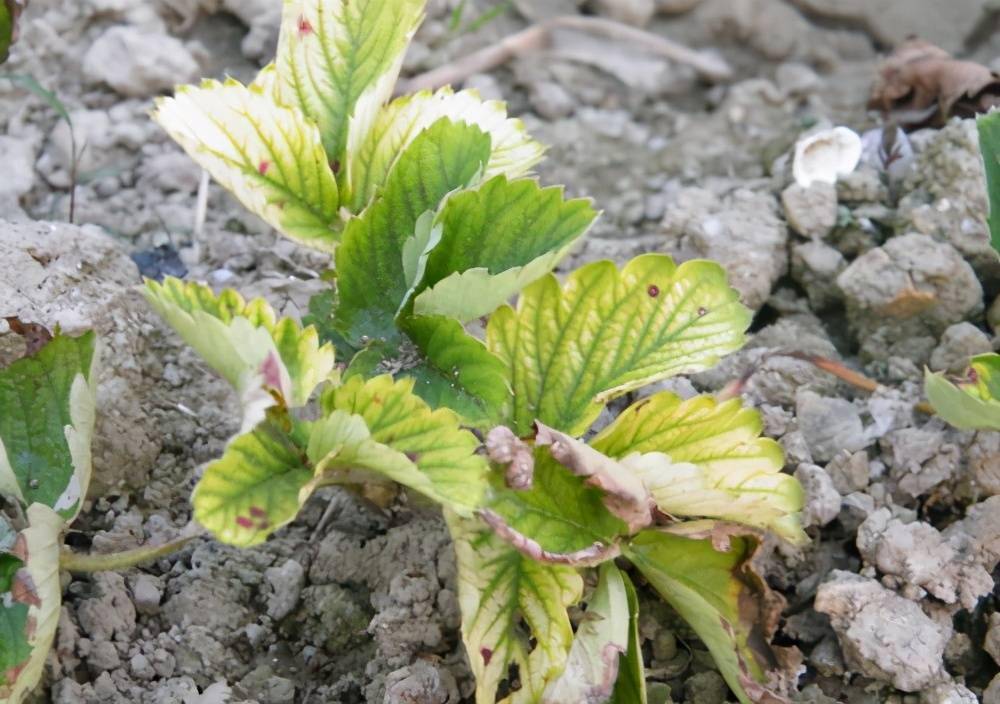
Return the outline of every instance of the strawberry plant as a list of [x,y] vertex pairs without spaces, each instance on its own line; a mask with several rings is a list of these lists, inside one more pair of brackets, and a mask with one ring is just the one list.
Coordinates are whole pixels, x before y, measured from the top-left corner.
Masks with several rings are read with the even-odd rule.
[[[925,392],[935,411],[946,421],[960,429],[987,429],[1000,430],[1000,354],[990,353],[973,357],[964,377],[953,382],[940,373],[934,374],[928,370],[925,374]],[[993,248],[1000,254],[1000,112],[994,111],[977,119],[980,149],[984,164],[990,212],[988,222]]]
[[[751,564],[765,530],[801,542],[801,487],[783,469],[781,448],[761,435],[761,418],[738,401],[657,393],[625,407],[612,403],[657,380],[706,369],[742,345],[751,316],[717,264],[644,254],[620,268],[607,260],[588,264],[560,281],[551,271],[596,217],[591,205],[526,177],[543,150],[499,104],[450,89],[389,100],[407,42],[421,18],[423,3],[416,0],[286,0],[277,59],[250,84],[207,82],[160,101],[153,116],[201,165],[281,233],[332,255],[331,289],[313,300],[307,325],[277,315],[267,302],[174,279],[145,284],[148,302],[237,391],[244,423],[221,457],[207,466],[193,494],[194,518],[224,543],[252,547],[292,520],[319,486],[398,485],[440,504],[456,546],[464,640],[477,682],[476,702],[645,702],[646,694],[637,620],[636,574],[664,598],[703,640],[740,701],[772,701],[775,658],[767,643],[780,606]],[[620,411],[612,423],[595,433],[595,423],[609,407]],[[574,629],[569,609],[583,603],[587,612]]]

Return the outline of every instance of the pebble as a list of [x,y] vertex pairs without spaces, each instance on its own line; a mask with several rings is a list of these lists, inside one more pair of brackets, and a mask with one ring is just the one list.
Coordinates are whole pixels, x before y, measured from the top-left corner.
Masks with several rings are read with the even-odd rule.
[[963,321],[950,326],[945,330],[941,337],[940,342],[931,354],[929,367],[935,371],[946,371],[953,374],[959,374],[968,366],[969,358],[975,355],[993,351],[990,338],[981,330],[971,323]]
[[807,390],[800,390],[796,397],[796,413],[800,429],[807,441],[815,461],[828,462],[844,449],[855,451],[861,449],[867,444],[860,412],[851,402],[841,398],[825,397]]
[[802,517],[804,527],[817,526],[824,526],[837,518],[841,508],[841,495],[834,486],[830,477],[823,468],[813,464],[803,463],[798,465],[795,475],[805,491],[806,499]]
[[176,84],[195,82],[200,72],[200,66],[182,42],[166,34],[144,31],[135,27],[118,25],[107,29],[88,49],[83,58],[83,74],[89,81],[96,83],[105,83],[121,95],[132,97],[147,97],[172,89]]
[[607,17],[616,21],[642,28],[648,25],[657,10],[657,0],[594,0],[594,8],[597,14]]
[[832,230],[837,221],[837,190],[834,184],[815,180],[810,186],[804,187],[794,183],[785,188],[781,195],[782,204],[788,224],[798,233],[809,238],[822,238]]

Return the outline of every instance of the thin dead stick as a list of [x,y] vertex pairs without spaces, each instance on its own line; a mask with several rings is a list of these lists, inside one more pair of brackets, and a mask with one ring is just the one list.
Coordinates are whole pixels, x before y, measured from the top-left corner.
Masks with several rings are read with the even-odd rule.
[[[781,355],[805,361],[835,376],[856,388],[872,393],[876,391],[881,385],[876,381],[834,360],[817,355],[800,352],[785,352]],[[934,409],[927,402],[919,402],[913,407],[918,411],[930,415],[935,415]]]
[[565,16],[554,18],[527,28],[492,45],[440,67],[399,83],[396,94],[411,93],[462,82],[471,75],[491,70],[516,57],[543,49],[551,43],[552,31],[560,29],[569,29],[599,35],[637,47],[675,62],[692,66],[705,81],[724,82],[733,78],[733,70],[723,59],[691,48],[661,36],[607,19],[581,16]]

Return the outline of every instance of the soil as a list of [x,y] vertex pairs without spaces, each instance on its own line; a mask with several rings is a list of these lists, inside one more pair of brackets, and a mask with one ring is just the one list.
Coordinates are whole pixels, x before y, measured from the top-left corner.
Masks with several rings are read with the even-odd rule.
[[[841,123],[862,133],[878,124],[863,108],[879,54],[912,32],[986,65],[1000,66],[1000,34],[978,1],[693,0],[516,2],[489,23],[462,30],[497,2],[433,0],[405,64],[407,76],[440,65],[555,12],[598,11],[727,58],[737,77],[723,86],[702,82],[692,70],[605,40],[568,35],[550,52],[526,56],[467,81],[489,97],[503,97],[549,150],[540,179],[593,199],[604,215],[564,268],[602,257],[622,262],[643,251],[718,259],[757,315],[750,344],[715,370],[668,384],[677,392],[713,391],[751,370],[744,397],[763,412],[767,434],[779,440],[808,494],[806,517],[813,543],[801,551],[770,545],[766,577],[789,601],[777,642],[802,650],[799,702],[1000,702],[1000,612],[994,584],[1000,552],[1000,432],[959,432],[915,410],[924,367],[958,370],[970,354],[1000,347],[1000,262],[988,247],[985,192],[972,121],[908,135],[906,159],[886,171],[875,157],[833,188],[791,186],[790,151],[802,132]],[[192,233],[200,171],[146,116],[154,96],[203,75],[248,78],[274,51],[279,0],[32,0],[6,72],[28,76],[52,90],[70,113],[81,152],[74,224],[69,226],[70,132],[50,105],[17,82],[0,78],[0,262],[0,314],[100,331],[109,348],[100,393],[93,499],[67,539],[76,548],[109,551],[172,538],[190,521],[189,493],[203,465],[218,455],[236,428],[235,398],[146,308],[135,287],[144,273],[176,273],[266,297],[286,314],[301,315],[327,261],[277,237],[216,185],[211,187],[204,231]],[[323,490],[292,525],[255,550],[236,550],[205,539],[144,569],[67,578],[60,632],[37,702],[79,703],[210,704],[217,702],[383,704],[472,702],[473,683],[460,642],[454,558],[443,522],[430,508],[404,499],[385,512],[344,490]],[[654,702],[718,702],[730,697],[703,646],[659,602],[644,594],[642,632]],[[863,371],[883,384],[875,394],[860,393],[785,351],[821,354]]]

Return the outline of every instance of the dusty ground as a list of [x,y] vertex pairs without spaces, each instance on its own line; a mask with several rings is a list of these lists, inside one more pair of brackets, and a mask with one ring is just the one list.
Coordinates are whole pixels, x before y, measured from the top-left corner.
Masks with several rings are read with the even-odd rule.
[[[699,82],[692,71],[617,45],[565,36],[557,53],[519,59],[469,83],[506,100],[551,149],[541,177],[592,197],[605,214],[570,264],[606,256],[620,261],[647,250],[725,262],[748,304],[759,310],[752,343],[714,372],[670,383],[681,393],[716,389],[753,367],[746,398],[760,408],[809,494],[807,516],[815,543],[800,553],[776,545],[768,562],[769,579],[790,602],[778,641],[804,653],[802,702],[1000,702],[1000,619],[993,587],[1000,547],[1000,482],[1000,433],[960,433],[913,411],[923,368],[960,368],[969,354],[998,347],[1000,265],[987,246],[984,191],[972,122],[910,136],[913,156],[887,176],[870,163],[835,188],[789,188],[788,150],[802,130],[825,123],[871,128],[863,106],[877,53],[913,31],[996,67],[1000,37],[975,0],[858,0],[600,0],[592,6],[695,46],[714,47],[737,68],[738,80],[723,87]],[[131,287],[140,280],[130,253],[176,251],[190,276],[266,297],[294,315],[302,310],[325,261],[276,238],[217,187],[212,188],[205,233],[191,237],[199,170],[145,117],[152,96],[202,75],[249,76],[273,51],[277,0],[33,0],[8,71],[34,76],[70,109],[83,151],[75,228],[67,225],[70,136],[49,105],[0,78],[0,209],[1,313],[100,330],[110,346],[95,453],[97,497],[69,540],[76,547],[107,551],[172,537],[189,519],[188,495],[201,466],[217,455],[236,426],[233,396],[149,313]],[[311,502],[299,520],[261,548],[242,552],[204,541],[147,569],[70,580],[49,684],[37,701],[154,704],[234,702],[449,703],[468,701],[473,687],[459,642],[453,558],[442,521],[421,507],[402,504],[384,515],[345,492],[331,491]],[[674,702],[722,703],[726,691],[701,644],[650,599],[642,622],[650,681],[669,684]],[[407,60],[408,74],[435,66],[527,24],[524,17],[576,10],[576,0],[525,1],[473,33],[448,29],[455,0],[436,0]],[[886,388],[869,397],[780,352],[803,351],[839,358],[881,380]],[[491,2],[468,2],[464,23],[488,9]]]

